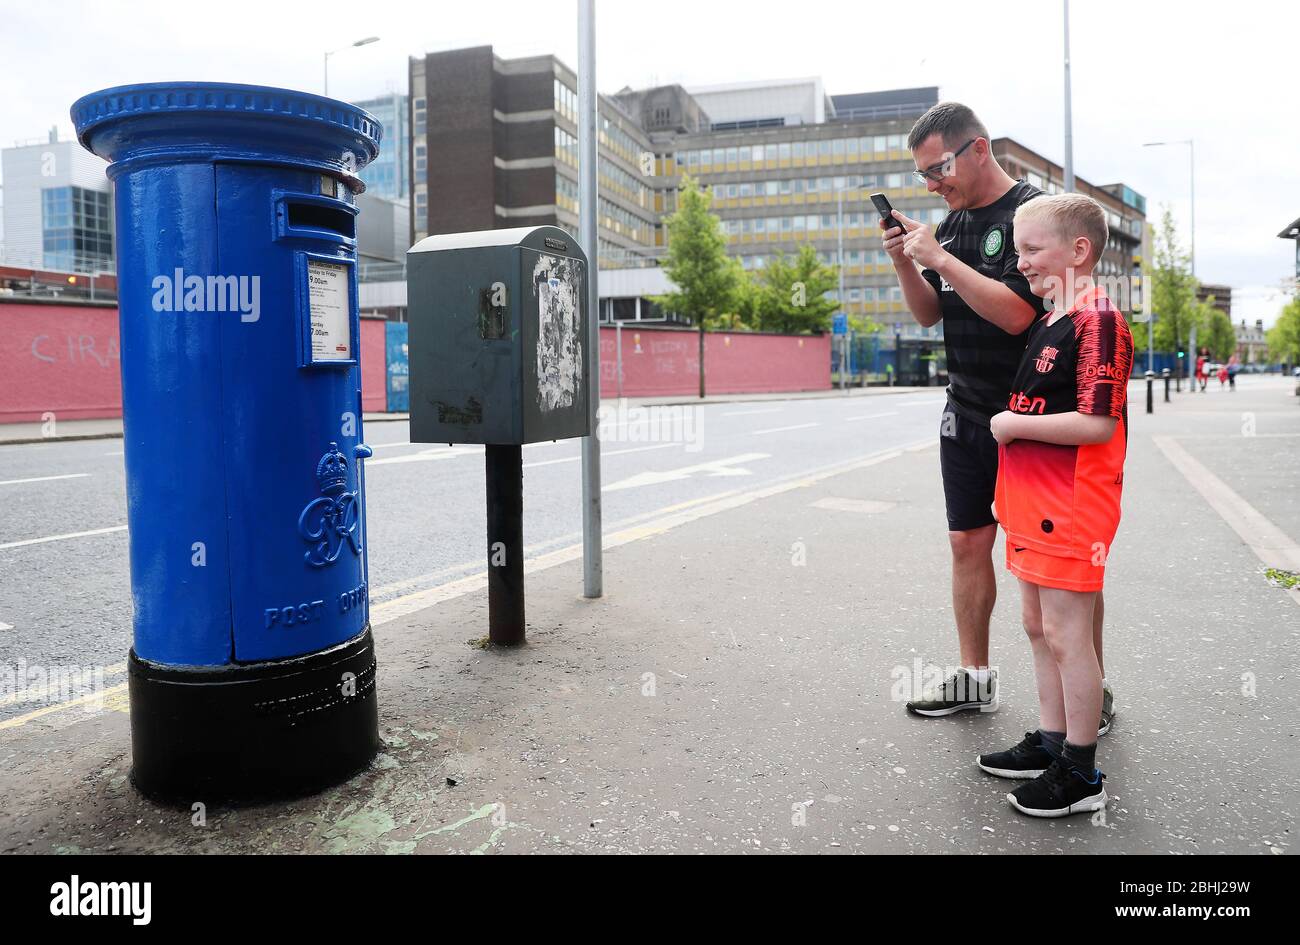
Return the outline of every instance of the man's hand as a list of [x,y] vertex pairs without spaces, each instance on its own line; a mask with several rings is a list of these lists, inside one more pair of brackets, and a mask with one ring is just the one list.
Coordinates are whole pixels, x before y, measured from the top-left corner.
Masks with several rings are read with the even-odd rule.
[[1006,445],[1014,441],[1016,437],[1012,431],[1017,415],[1010,411],[1004,410],[990,418],[990,430],[996,441],[1001,445]]
[[904,253],[904,244],[908,228],[902,221],[907,219],[895,209],[892,213],[896,219],[893,224],[886,224],[883,220],[879,221],[882,232],[883,247],[893,263],[897,266],[906,260]]
[[925,268],[939,270],[944,262],[949,258],[949,253],[938,245],[931,228],[909,218],[895,210],[893,215],[901,221],[907,232],[903,239],[903,255]]

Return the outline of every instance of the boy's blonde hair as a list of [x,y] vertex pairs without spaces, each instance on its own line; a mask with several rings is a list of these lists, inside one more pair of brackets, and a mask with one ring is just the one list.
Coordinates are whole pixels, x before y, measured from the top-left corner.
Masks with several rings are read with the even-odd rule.
[[1020,205],[1013,218],[1013,227],[1018,227],[1023,220],[1038,220],[1053,228],[1063,242],[1070,242],[1079,237],[1088,238],[1092,248],[1089,265],[1095,265],[1105,250],[1109,233],[1105,210],[1095,199],[1079,193],[1066,193],[1054,195],[1045,195],[1034,198]]

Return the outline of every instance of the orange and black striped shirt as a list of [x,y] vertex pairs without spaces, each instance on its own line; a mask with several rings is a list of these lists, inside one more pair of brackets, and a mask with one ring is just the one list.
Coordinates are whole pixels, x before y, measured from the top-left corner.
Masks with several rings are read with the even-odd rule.
[[1114,417],[1119,421],[1111,438],[1106,443],[1069,446],[1019,438],[1000,448],[995,509],[1010,542],[1048,554],[1076,558],[1093,558],[1107,554],[1118,526],[1127,438],[1127,386],[1132,368],[1133,342],[1127,323],[1099,286],[1081,295],[1070,312],[1049,325],[1050,314],[1041,317],[1030,329],[1026,351],[1015,378],[1007,409],[1017,413],[1037,415],[1077,412]]

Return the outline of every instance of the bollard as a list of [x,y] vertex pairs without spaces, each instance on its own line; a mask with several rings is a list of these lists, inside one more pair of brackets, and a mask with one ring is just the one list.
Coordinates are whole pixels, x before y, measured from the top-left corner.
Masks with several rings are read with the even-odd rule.
[[1170,378],[1171,374],[1170,369],[1166,368],[1162,370],[1162,374],[1164,382],[1164,403],[1170,403]]
[[378,747],[374,649],[369,622],[362,459],[371,453],[363,443],[355,246],[357,170],[377,156],[381,127],[368,113],[345,103],[295,91],[216,83],[157,83],[109,89],[78,99],[71,113],[82,146],[108,160],[116,206],[124,440],[134,631],[128,662],[134,784],[147,795],[177,801],[247,800],[304,793],[341,780],[368,764]]
[[1154,379],[1154,372],[1148,369],[1145,373],[1146,381],[1146,413],[1152,414],[1154,409],[1154,391],[1153,387]]

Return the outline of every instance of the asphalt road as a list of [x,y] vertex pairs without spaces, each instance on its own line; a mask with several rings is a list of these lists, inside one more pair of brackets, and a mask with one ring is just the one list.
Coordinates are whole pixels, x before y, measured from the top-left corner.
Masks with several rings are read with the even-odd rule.
[[[8,512],[0,520],[0,665],[113,665],[124,660],[132,639],[122,440],[104,439],[58,443],[0,446],[0,501]],[[657,408],[647,414],[613,412],[603,425],[602,460],[605,531],[612,531],[676,505],[742,488],[748,489],[886,449],[935,438],[944,395],[933,393],[726,403]],[[365,466],[372,603],[382,603],[481,571],[486,567],[483,448],[410,443],[406,422],[378,422],[367,425],[366,439],[376,450]],[[580,440],[528,445],[524,450],[525,540],[529,557],[581,542]],[[0,705],[0,719],[20,708]]]

